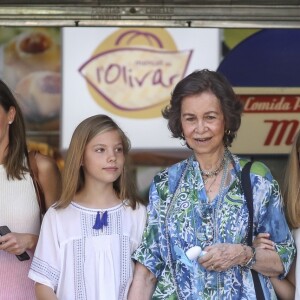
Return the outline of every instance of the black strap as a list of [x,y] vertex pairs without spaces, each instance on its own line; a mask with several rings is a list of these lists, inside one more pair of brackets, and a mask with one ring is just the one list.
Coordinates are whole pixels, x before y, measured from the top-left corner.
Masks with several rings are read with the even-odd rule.
[[[247,203],[247,205],[249,213],[249,222],[248,231],[247,242],[248,246],[252,246],[253,234],[253,196],[251,183],[250,176],[250,171],[252,163],[251,161],[248,161],[242,170],[241,177],[241,181],[243,190]],[[256,295],[257,300],[263,300],[265,299],[260,280],[258,274],[255,270],[251,269]]]
[[34,185],[40,210],[40,213],[41,219],[44,214],[45,214],[46,210],[46,206],[45,195],[42,187],[38,179],[38,169],[36,161],[36,155],[37,151],[30,151],[28,155],[29,160],[29,164],[30,174],[32,178]]
[[245,164],[245,165],[242,170],[241,177],[241,181],[243,190],[247,203],[247,204],[249,215],[248,233],[247,238],[247,245],[252,246],[253,234],[253,197],[251,185],[250,175],[250,171],[252,164],[251,160]]

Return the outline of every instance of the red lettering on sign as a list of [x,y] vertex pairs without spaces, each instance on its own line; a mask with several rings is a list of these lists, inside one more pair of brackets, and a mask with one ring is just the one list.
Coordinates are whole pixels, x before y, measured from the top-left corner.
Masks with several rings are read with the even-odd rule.
[[[268,146],[269,145],[274,141],[273,145],[280,145],[283,141],[285,145],[291,145],[293,142],[294,137],[297,132],[299,125],[299,121],[297,120],[266,120],[263,122],[267,123],[271,123],[271,127],[269,131],[268,135],[265,141],[264,145]],[[284,142],[283,137],[287,134],[286,140]]]
[[241,100],[245,103],[244,110],[245,113],[280,113],[284,112],[289,113],[296,113],[300,112],[300,99],[298,95],[240,95]]

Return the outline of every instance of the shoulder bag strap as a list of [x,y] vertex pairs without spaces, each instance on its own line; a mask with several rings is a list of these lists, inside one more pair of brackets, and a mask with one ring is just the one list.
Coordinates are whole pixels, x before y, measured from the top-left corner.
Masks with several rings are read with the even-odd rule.
[[249,214],[249,219],[247,241],[247,245],[252,246],[253,234],[253,197],[251,184],[250,175],[250,171],[252,164],[251,160],[245,164],[245,165],[242,170],[241,177],[241,181],[243,190],[247,203],[248,210]]
[[[247,203],[247,205],[249,213],[249,224],[248,229],[247,242],[248,246],[252,246],[253,232],[253,196],[250,177],[250,170],[252,165],[252,161],[246,163],[242,170],[241,179],[242,186],[243,190]],[[254,284],[257,300],[263,300],[265,299],[260,280],[258,274],[255,270],[251,269]]]
[[28,155],[29,157],[29,164],[30,174],[32,178],[34,185],[40,210],[41,216],[45,214],[46,210],[45,197],[42,186],[41,185],[38,179],[38,169],[35,156],[36,156],[37,151],[30,151]]

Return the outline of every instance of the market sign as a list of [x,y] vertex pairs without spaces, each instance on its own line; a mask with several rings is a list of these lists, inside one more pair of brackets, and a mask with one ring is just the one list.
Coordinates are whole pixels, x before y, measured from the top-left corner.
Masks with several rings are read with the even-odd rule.
[[71,136],[76,126],[85,118],[97,114],[105,114],[111,116],[129,136],[133,149],[183,149],[178,139],[173,139],[167,127],[167,122],[162,116],[161,112],[169,103],[174,86],[183,78],[195,70],[204,68],[216,70],[220,60],[220,29],[178,28],[77,28],[63,28],[63,101],[61,135],[61,149],[67,149]]
[[242,119],[242,124],[236,139],[233,144],[233,150],[235,153],[248,154],[286,154],[290,152],[290,147],[297,132],[300,128],[300,89],[286,88],[235,88],[236,92],[244,102],[244,113]]

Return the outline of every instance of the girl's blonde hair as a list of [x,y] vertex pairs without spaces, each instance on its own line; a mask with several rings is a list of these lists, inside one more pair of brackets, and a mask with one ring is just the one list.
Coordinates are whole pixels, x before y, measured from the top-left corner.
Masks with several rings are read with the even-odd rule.
[[300,186],[299,182],[300,178],[300,163],[299,159],[300,147],[300,130],[295,137],[289,157],[284,180],[283,189],[283,195],[285,206],[286,217],[289,224],[291,228],[296,228],[300,227]]
[[65,208],[73,199],[76,193],[82,189],[85,183],[84,173],[81,165],[86,145],[98,134],[110,131],[117,131],[119,134],[122,141],[123,148],[125,159],[124,167],[120,176],[113,184],[114,189],[118,197],[123,200],[127,199],[134,210],[137,202],[143,203],[143,201],[138,195],[134,182],[131,178],[133,177],[130,171],[128,162],[129,156],[128,156],[131,145],[129,139],[117,124],[109,117],[105,115],[96,115],[86,119],[79,124],[73,133],[69,147],[66,156],[64,169],[62,175],[62,194],[55,206],[57,208]]

